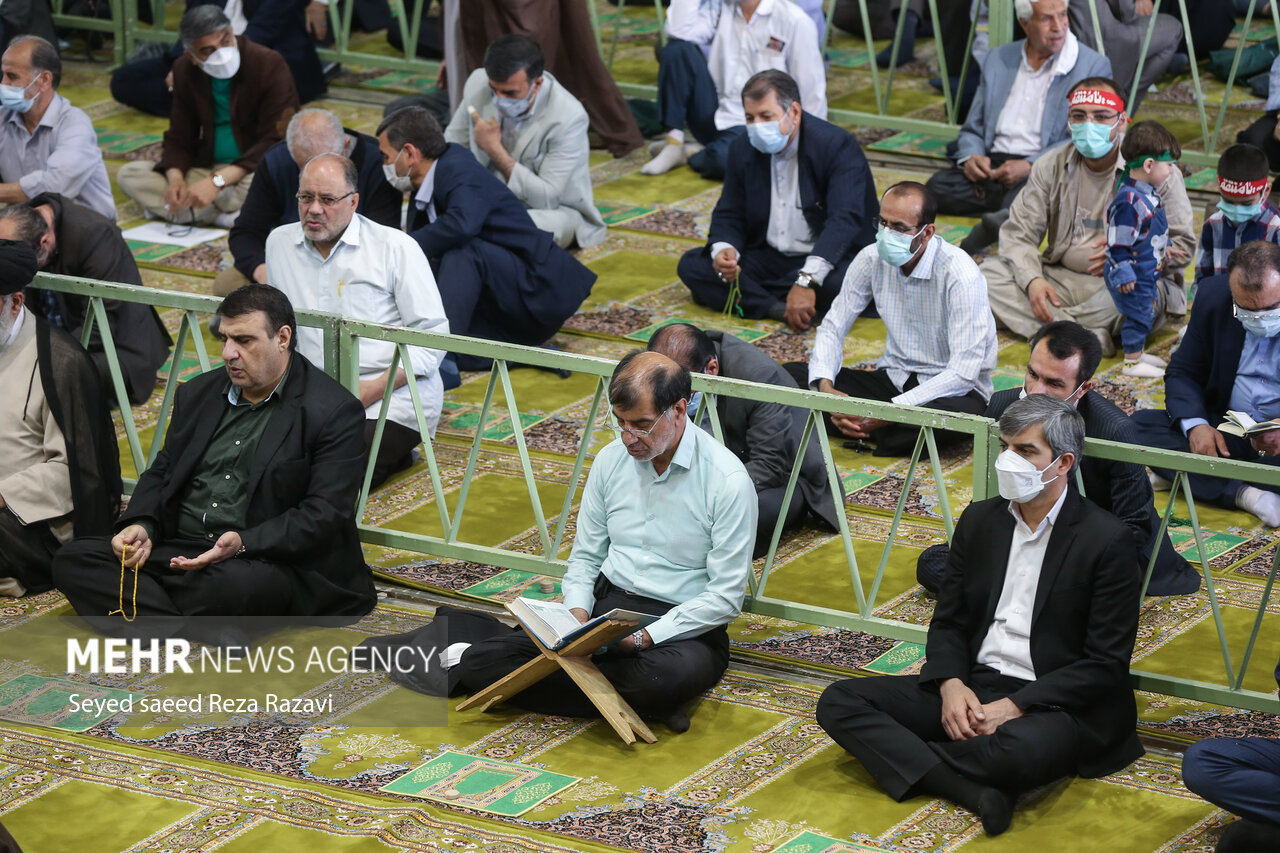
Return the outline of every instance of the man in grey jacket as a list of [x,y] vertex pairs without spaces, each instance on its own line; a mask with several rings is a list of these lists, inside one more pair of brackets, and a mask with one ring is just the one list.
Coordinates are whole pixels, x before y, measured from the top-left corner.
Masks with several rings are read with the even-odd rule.
[[474,71],[467,80],[461,101],[445,131],[445,140],[469,148],[479,162],[503,182],[523,202],[536,226],[552,234],[560,247],[595,245],[605,239],[606,227],[594,204],[589,167],[588,117],[581,103],[546,70],[543,52],[537,42],[525,35],[504,35],[491,43],[485,53],[483,67]]
[[[785,512],[782,503],[804,430],[807,411],[803,409],[727,396],[716,395],[705,408],[714,409],[723,433],[723,443],[741,459],[756,488],[759,509],[754,558],[766,554],[779,516],[786,514],[785,528],[799,524],[809,510],[826,526],[838,530],[837,508],[831,490],[817,432],[818,425],[810,438],[793,497]],[[794,378],[763,351],[722,331],[704,331],[684,322],[662,326],[651,338],[647,349],[663,354],[693,373],[795,388]],[[711,430],[710,414],[699,415],[699,391],[687,407],[691,418],[699,418],[699,426]]]

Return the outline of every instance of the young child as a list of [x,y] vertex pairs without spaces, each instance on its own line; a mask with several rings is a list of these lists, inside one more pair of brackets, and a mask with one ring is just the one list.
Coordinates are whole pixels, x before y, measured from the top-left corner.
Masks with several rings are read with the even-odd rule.
[[1237,247],[1249,242],[1264,240],[1280,244],[1280,213],[1267,200],[1270,188],[1267,154],[1250,144],[1235,144],[1225,150],[1218,161],[1218,182],[1221,199],[1216,210],[1205,221],[1199,245],[1195,268],[1195,285],[1205,277],[1227,273],[1227,257]]
[[1164,127],[1155,121],[1143,121],[1133,125],[1124,136],[1120,154],[1125,158],[1124,173],[1116,197],[1107,210],[1107,245],[1104,279],[1117,309],[1125,318],[1120,332],[1124,358],[1123,375],[1140,378],[1161,378],[1164,374],[1165,361],[1144,352],[1146,339],[1156,319],[1158,285],[1168,242],[1168,222],[1157,188],[1168,179],[1181,152],[1178,140]]

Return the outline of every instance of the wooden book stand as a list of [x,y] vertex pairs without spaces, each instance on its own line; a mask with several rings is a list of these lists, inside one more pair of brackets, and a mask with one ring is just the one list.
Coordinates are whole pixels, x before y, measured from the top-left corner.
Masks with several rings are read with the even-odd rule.
[[590,657],[594,651],[633,631],[637,623],[608,620],[596,626],[558,651],[549,650],[528,629],[524,629],[542,654],[455,706],[459,711],[478,706],[485,711],[560,669],[564,670],[600,712],[602,716],[628,745],[635,743],[637,733],[646,743],[655,743],[657,738],[593,663]]

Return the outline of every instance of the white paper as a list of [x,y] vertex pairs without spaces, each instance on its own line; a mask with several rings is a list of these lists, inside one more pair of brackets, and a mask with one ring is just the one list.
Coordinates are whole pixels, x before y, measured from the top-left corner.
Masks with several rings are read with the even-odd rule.
[[180,246],[188,248],[215,240],[228,234],[228,230],[217,228],[192,227],[188,233],[185,226],[157,221],[153,221],[122,231],[124,239],[148,243],[156,243]]

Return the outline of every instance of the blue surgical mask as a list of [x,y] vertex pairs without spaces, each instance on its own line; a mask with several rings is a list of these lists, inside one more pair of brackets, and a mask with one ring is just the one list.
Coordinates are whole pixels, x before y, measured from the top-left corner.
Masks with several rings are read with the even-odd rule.
[[766,154],[776,154],[782,151],[787,145],[790,137],[781,132],[778,120],[768,122],[757,122],[746,125],[749,140],[751,145],[759,151]]
[[26,90],[35,82],[34,78],[27,86],[0,85],[0,107],[22,114],[27,113],[36,101],[36,97],[25,98]]
[[523,98],[511,98],[494,95],[494,102],[497,109],[508,119],[517,119],[524,115],[530,110],[537,91],[537,84],[530,85],[530,92]]
[[1229,202],[1224,200],[1218,201],[1217,206],[1226,219],[1237,225],[1242,224],[1258,216],[1262,210],[1262,201],[1260,200],[1248,205]]
[[1247,332],[1257,337],[1270,338],[1280,334],[1280,310],[1254,311],[1243,309],[1236,305],[1233,309],[1234,316],[1238,319]]
[[1115,143],[1110,137],[1115,126],[1086,121],[1069,125],[1073,144],[1082,156],[1088,159],[1097,159],[1105,156],[1113,150]]
[[911,247],[915,239],[923,230],[912,235],[902,234],[882,226],[878,230],[876,236],[877,251],[881,259],[893,266],[900,267],[909,262],[915,254]]
[[692,392],[688,402],[687,410],[691,418],[696,416],[699,404],[702,398],[702,394],[701,390],[696,392]]

